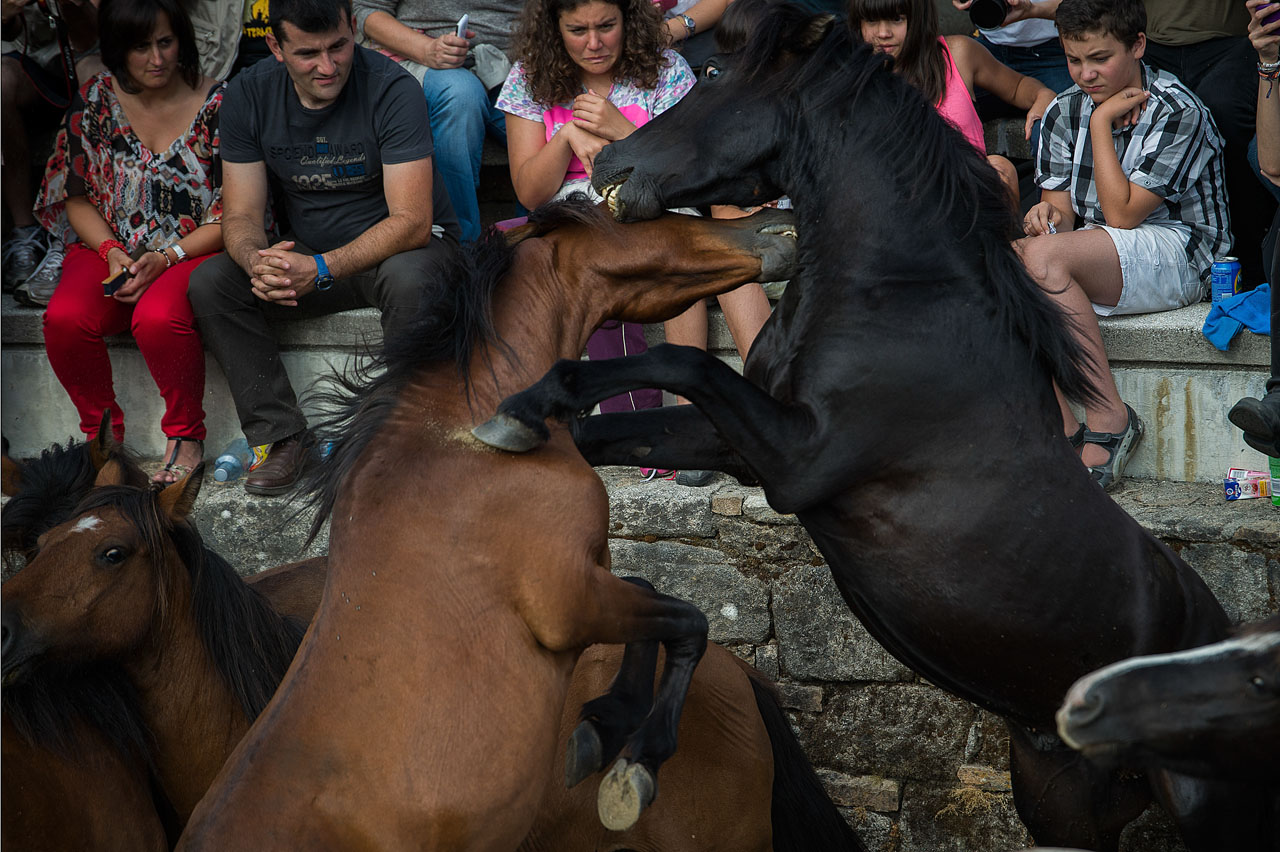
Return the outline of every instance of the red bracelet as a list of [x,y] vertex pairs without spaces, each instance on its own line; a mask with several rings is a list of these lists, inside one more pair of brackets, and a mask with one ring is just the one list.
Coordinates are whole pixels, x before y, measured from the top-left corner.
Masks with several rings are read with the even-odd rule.
[[113,239],[103,240],[98,247],[98,253],[103,262],[107,262],[107,256],[110,250],[116,248],[125,251],[124,245],[118,241]]

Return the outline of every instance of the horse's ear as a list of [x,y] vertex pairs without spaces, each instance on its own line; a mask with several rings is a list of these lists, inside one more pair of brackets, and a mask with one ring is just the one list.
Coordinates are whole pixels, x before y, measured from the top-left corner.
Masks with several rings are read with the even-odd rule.
[[815,49],[828,36],[836,22],[835,14],[823,13],[810,19],[807,26],[800,36],[799,43],[802,48],[807,51]]
[[172,521],[178,521],[188,516],[194,507],[203,480],[206,463],[201,461],[186,477],[164,488],[160,493],[158,499],[160,510]]
[[101,471],[111,456],[112,449],[116,446],[111,427],[112,408],[106,408],[103,412],[98,433],[90,443],[89,451],[91,461],[95,469]]
[[6,496],[15,496],[21,488],[22,466],[9,455],[9,440],[0,436],[0,482],[0,491]]
[[130,478],[128,474],[128,470],[122,461],[118,459],[111,458],[106,460],[100,467],[94,482],[94,487],[125,485],[130,484]]

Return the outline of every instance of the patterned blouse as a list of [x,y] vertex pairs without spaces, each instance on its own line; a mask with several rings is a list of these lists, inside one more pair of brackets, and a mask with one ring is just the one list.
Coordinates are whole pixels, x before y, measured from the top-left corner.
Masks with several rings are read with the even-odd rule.
[[222,212],[218,120],[225,84],[215,84],[190,126],[163,152],[152,152],[135,136],[115,94],[112,76],[105,71],[91,78],[80,90],[57,137],[35,205],[35,214],[45,228],[68,243],[77,239],[65,215],[65,200],[73,195],[87,197],[131,254],[140,244],[149,249],[163,248],[202,225],[220,221]]

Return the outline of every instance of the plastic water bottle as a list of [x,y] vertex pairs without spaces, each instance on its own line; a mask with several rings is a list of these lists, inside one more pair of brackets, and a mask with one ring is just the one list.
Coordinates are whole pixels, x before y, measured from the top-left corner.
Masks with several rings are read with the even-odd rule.
[[242,436],[232,441],[215,460],[214,477],[215,481],[222,482],[234,481],[243,475],[251,463],[252,455],[246,439]]

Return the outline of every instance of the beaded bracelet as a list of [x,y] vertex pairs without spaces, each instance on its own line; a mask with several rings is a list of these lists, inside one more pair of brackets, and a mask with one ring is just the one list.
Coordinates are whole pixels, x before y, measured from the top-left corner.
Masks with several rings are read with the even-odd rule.
[[125,246],[118,241],[113,239],[103,240],[98,247],[98,253],[103,262],[107,262],[107,257],[111,249],[115,248],[125,252]]
[[161,255],[165,259],[166,265],[166,269],[171,268],[173,263],[166,249],[153,249],[152,251]]

